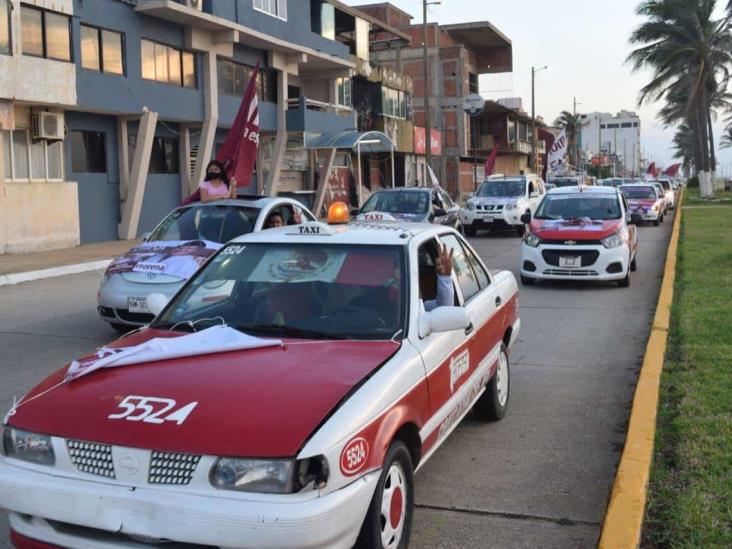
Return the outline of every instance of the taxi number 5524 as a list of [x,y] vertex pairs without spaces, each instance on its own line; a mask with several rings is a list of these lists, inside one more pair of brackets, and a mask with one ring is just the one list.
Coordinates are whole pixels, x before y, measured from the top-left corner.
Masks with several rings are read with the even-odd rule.
[[128,395],[117,405],[121,412],[108,415],[108,419],[116,420],[141,421],[145,423],[162,424],[167,421],[174,422],[180,425],[185,421],[198,404],[197,402],[192,402],[178,408],[175,400],[165,398]]

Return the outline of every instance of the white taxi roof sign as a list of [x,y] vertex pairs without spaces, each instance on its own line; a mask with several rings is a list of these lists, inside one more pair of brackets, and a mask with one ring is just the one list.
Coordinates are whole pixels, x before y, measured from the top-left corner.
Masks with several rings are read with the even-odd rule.
[[289,230],[285,233],[286,235],[301,236],[316,236],[320,235],[325,236],[333,235],[334,233],[333,229],[328,225],[320,222],[312,221],[314,222],[308,222],[288,227]]
[[373,211],[359,214],[355,219],[361,222],[372,222],[376,223],[385,222],[397,222],[398,220],[390,214],[383,212]]

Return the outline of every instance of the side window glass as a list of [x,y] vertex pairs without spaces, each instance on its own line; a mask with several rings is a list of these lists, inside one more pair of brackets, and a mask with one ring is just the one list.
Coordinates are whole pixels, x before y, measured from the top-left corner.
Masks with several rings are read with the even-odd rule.
[[443,244],[447,246],[448,250],[453,250],[453,268],[462,291],[465,302],[469,301],[472,297],[480,291],[480,285],[466,253],[462,246],[455,235],[446,235],[441,237]]
[[432,199],[433,205],[436,208],[444,209],[444,207],[438,191],[433,191],[432,195]]
[[490,279],[485,269],[479,260],[472,251],[468,247],[463,244],[463,247],[467,256],[476,275],[481,289],[484,289],[490,285]]

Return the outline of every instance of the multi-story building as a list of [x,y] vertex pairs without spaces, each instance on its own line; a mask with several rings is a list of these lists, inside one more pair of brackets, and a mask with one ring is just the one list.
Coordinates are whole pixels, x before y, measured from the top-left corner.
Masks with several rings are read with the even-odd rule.
[[640,167],[642,165],[640,137],[641,125],[639,116],[634,112],[624,110],[615,114],[595,112],[581,115],[582,126],[578,141],[578,149],[583,152],[580,157],[600,159],[607,159],[608,164],[618,164],[622,171],[629,175],[638,175],[642,171]]
[[[479,150],[475,153],[472,146],[471,129],[476,127],[462,109],[466,96],[479,91],[479,75],[484,74],[510,72],[513,68],[511,40],[489,22],[477,22],[453,25],[440,25],[432,22],[427,25],[428,73],[426,81],[424,77],[423,24],[412,24],[412,16],[387,2],[357,7],[362,11],[390,26],[407,33],[411,39],[411,45],[394,45],[387,40],[381,43],[374,41],[370,60],[391,67],[411,77],[413,81],[413,115],[416,134],[421,134],[419,141],[424,142],[425,128],[425,95],[429,95],[431,135],[437,134],[439,148],[432,151],[442,153],[433,157],[433,167],[443,185],[456,196],[473,190],[473,158],[477,156],[477,163],[482,166],[486,156]],[[408,171],[420,182],[424,181],[424,156],[417,154],[414,159],[414,167]],[[415,151],[423,153],[423,149]]]
[[[235,116],[255,64],[261,66],[257,83],[262,143],[250,192],[314,194],[321,158],[305,144],[316,135],[356,130],[358,120],[346,90],[359,64],[368,63],[371,36],[391,35],[388,26],[335,0],[0,0],[0,175],[0,253],[66,247],[81,243],[136,237],[149,230],[201,181],[207,160],[214,156]],[[409,36],[396,30],[396,39],[408,43]],[[408,91],[405,86],[393,85],[397,92]],[[400,98],[394,107],[402,115]]]

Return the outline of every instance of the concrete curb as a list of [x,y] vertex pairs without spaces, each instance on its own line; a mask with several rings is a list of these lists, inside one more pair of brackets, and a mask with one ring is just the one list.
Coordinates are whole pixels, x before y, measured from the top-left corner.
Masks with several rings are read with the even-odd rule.
[[626,442],[613,485],[599,543],[600,549],[636,549],[640,544],[650,472],[652,462],[661,375],[665,358],[676,271],[677,252],[682,213],[683,191],[677,206],[672,234],[667,253],[662,284],[650,336],[647,345],[633,401]]
[[14,285],[20,283],[55,277],[81,273],[102,269],[106,269],[109,263],[113,260],[109,259],[95,261],[82,263],[32,271],[0,275],[0,287],[8,285]]

